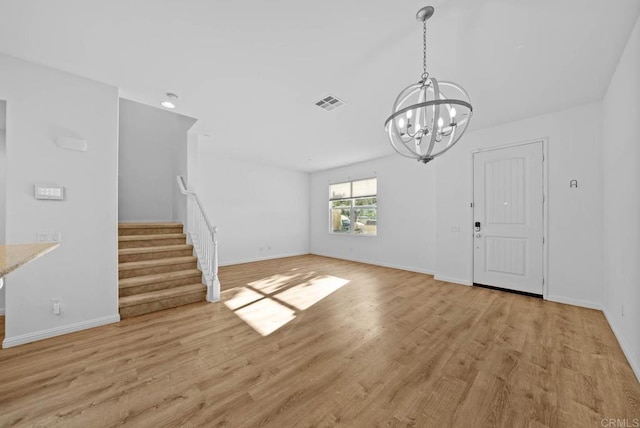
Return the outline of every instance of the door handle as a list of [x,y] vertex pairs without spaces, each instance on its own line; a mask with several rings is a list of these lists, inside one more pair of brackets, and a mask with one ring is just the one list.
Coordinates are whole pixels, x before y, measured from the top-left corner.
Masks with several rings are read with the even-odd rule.
[[481,238],[481,234],[479,233],[478,233],[474,236],[477,238]]

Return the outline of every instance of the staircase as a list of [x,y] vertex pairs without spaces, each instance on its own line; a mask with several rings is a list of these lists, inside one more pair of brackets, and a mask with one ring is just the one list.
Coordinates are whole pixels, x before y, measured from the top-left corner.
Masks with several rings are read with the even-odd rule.
[[206,300],[206,287],[202,282],[202,273],[197,267],[197,259],[193,254],[193,246],[186,243],[186,236],[181,223],[121,223],[119,227],[119,310],[121,319]]

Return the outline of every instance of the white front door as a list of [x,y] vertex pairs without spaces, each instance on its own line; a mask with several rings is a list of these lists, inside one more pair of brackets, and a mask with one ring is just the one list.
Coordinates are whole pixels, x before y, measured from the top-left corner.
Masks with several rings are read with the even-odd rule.
[[542,142],[533,143],[474,153],[474,199],[473,203],[474,219],[474,283],[542,295],[543,291],[543,149]]

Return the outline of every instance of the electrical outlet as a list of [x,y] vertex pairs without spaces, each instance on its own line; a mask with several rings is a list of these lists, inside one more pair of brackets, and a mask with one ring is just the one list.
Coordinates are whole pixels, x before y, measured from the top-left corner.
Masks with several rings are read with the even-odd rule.
[[52,298],[52,308],[53,312],[55,315],[59,315],[61,314],[61,310],[62,300],[61,298]]
[[38,243],[61,242],[62,238],[61,237],[61,232],[37,232],[36,240]]

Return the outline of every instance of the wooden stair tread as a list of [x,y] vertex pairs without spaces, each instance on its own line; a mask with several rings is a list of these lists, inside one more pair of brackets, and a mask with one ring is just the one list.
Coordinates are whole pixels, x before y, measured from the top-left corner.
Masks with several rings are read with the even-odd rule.
[[158,274],[154,274],[135,277],[122,279],[119,280],[119,288],[133,287],[158,282],[163,282],[198,275],[202,275],[201,271],[197,269],[190,269],[188,270],[184,270]]
[[120,242],[125,241],[148,240],[163,239],[178,239],[182,238],[186,239],[186,235],[183,233],[176,233],[174,234],[159,234],[137,235],[127,235],[119,236],[118,239]]
[[118,271],[123,271],[127,270],[136,269],[148,268],[158,266],[164,266],[168,265],[194,262],[198,259],[193,256],[186,256],[182,257],[177,257],[160,259],[140,261],[132,262],[120,263],[118,267]]
[[196,284],[193,284],[174,287],[170,289],[162,290],[122,297],[119,300],[119,304],[120,308],[144,304],[161,300],[178,297],[189,294],[200,293],[206,293],[206,286],[200,282]]
[[160,228],[170,228],[183,227],[183,223],[173,222],[160,222],[156,223],[121,223],[118,225],[119,229],[142,229],[149,228],[153,229]]
[[124,255],[139,254],[159,252],[167,252],[181,250],[189,250],[193,249],[193,246],[188,244],[184,244],[182,245],[177,245],[157,246],[134,248],[118,249],[119,255]]

